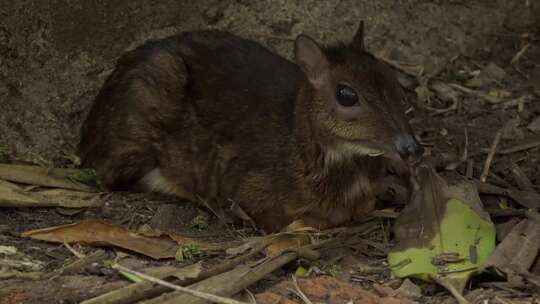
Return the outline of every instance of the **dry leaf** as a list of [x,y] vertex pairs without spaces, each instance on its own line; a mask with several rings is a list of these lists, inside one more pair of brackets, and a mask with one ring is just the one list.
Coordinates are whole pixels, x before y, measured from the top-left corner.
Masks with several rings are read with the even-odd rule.
[[494,267],[501,271],[505,272],[509,275],[518,274],[528,271],[534,262],[540,250],[540,224],[530,219],[525,219],[516,225],[498,246],[485,264],[484,268]]
[[115,246],[126,249],[157,259],[170,258],[174,258],[178,245],[175,241],[167,237],[147,237],[132,232],[125,228],[106,223],[98,220],[88,220],[78,223],[46,228],[28,231],[23,233],[22,236],[45,241],[64,243],[81,243],[98,246],[105,245]]
[[29,207],[57,207],[74,208],[97,207],[102,206],[103,202],[99,199],[99,195],[95,193],[77,191],[60,189],[51,189],[33,192],[25,191],[17,185],[6,181],[0,180],[0,207],[12,207],[16,208]]
[[18,183],[43,186],[48,187],[68,189],[89,192],[97,192],[97,189],[94,188],[79,182],[74,178],[84,172],[84,170],[74,169],[47,168],[35,166],[4,164],[0,164],[0,179],[2,179]]
[[307,233],[316,231],[312,228],[306,226],[302,220],[298,220],[293,222],[283,229],[281,233],[275,235],[275,237],[270,245],[266,249],[266,254],[271,257],[275,257],[280,255],[284,252],[297,249],[306,245],[311,242],[311,238]]

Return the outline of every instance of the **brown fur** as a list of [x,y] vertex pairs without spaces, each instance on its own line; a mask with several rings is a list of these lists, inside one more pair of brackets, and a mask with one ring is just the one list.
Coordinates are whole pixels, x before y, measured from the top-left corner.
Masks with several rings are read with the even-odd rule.
[[[212,204],[225,205],[234,200],[251,216],[260,227],[269,232],[279,230],[295,219],[303,219],[308,225],[324,228],[341,224],[372,210],[380,187],[379,183],[395,153],[392,147],[394,135],[411,132],[401,106],[402,93],[390,70],[354,43],[323,49],[330,68],[322,85],[310,85],[310,74],[304,74],[298,66],[270,52],[261,46],[227,33],[202,31],[186,33],[147,44],[125,55],[102,88],[83,127],[79,152],[85,166],[95,168],[111,189],[124,189],[139,185],[151,190],[174,194],[189,200],[203,199]],[[342,119],[334,106],[334,85],[340,81],[346,81],[360,93],[363,105],[346,119]],[[364,141],[386,152],[384,156],[367,156],[362,149]]]

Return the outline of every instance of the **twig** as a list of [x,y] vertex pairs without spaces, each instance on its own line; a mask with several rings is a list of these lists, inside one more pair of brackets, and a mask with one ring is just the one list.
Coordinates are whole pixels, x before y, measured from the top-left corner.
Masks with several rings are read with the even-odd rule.
[[[163,286],[151,284],[146,281],[134,283],[122,288],[114,290],[84,302],[81,304],[117,304],[132,303],[157,296],[169,290]],[[207,270],[203,270],[196,278],[187,278],[170,280],[173,284],[185,286],[201,281],[228,271],[241,264],[249,260],[260,253],[267,245],[266,243],[262,243],[252,249],[250,252],[221,264]],[[169,275],[162,278],[165,279],[171,275]]]
[[294,290],[292,291],[298,295],[306,304],[313,304],[313,302],[303,293],[298,284],[296,277],[293,274],[292,276],[293,283],[294,285],[296,290]]
[[469,139],[468,134],[468,130],[465,126],[464,133],[465,145],[461,159],[462,161],[466,161],[468,157],[468,151]]
[[106,251],[100,249],[96,251],[79,259],[74,262],[63,267],[51,273],[51,278],[57,277],[68,273],[72,273],[80,270],[92,264],[101,262],[109,257]]
[[254,295],[249,289],[245,289],[245,291],[249,298],[250,302],[250,304],[257,304],[256,299]]
[[495,301],[501,304],[514,304],[514,302],[510,300],[507,300],[503,298],[498,296],[497,294],[494,298]]
[[460,304],[470,304],[470,302],[464,298],[456,288],[446,280],[439,275],[434,274],[430,274],[430,277],[436,282],[440,285],[447,289],[457,301]]
[[492,96],[481,91],[471,89],[461,85],[453,83],[452,82],[449,86],[455,89],[464,93],[472,95],[480,98],[491,104],[498,105],[506,101],[506,99],[494,96]]
[[[229,272],[209,278],[206,280],[190,286],[190,288],[203,291],[208,291],[225,296],[231,296],[254,284],[270,273],[295,260],[299,256],[293,252],[288,252],[252,268],[246,265],[241,265]],[[206,303],[204,300],[185,293],[175,291],[173,292],[145,302],[149,304],[171,304],[175,303],[190,304],[199,304]]]
[[536,141],[531,142],[516,146],[500,151],[499,155],[500,154],[503,155],[510,154],[521,151],[530,149],[535,148],[540,146],[540,140],[536,140]]
[[63,244],[73,255],[79,259],[82,259],[86,257],[86,255],[82,253],[81,253],[76,250],[70,245],[66,242],[63,243]]
[[496,134],[491,146],[490,151],[485,161],[483,170],[480,179],[482,182],[486,182],[487,176],[488,176],[490,167],[494,156],[502,135],[502,129],[500,129]]
[[[526,150],[535,148],[540,147],[540,140],[535,140],[530,142],[514,146],[514,147],[501,150],[496,153],[497,154],[502,155],[506,155]],[[489,149],[482,149],[482,150],[470,155],[470,157],[477,156],[485,154],[489,152]]]
[[511,60],[511,64],[513,65],[517,63],[521,57],[530,46],[530,45],[531,44],[527,43],[515,54]]
[[211,294],[191,289],[176,285],[160,279],[153,277],[117,264],[111,266],[115,269],[138,276],[143,279],[157,284],[165,286],[169,288],[189,294],[194,296],[200,298],[217,303],[228,304],[248,304],[250,303],[237,301],[236,300]]

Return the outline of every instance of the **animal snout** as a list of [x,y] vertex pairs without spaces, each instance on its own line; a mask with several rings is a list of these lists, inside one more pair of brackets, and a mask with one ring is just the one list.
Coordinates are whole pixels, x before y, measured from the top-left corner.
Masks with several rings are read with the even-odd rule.
[[422,145],[410,134],[402,134],[397,137],[395,141],[395,146],[397,151],[402,159],[406,161],[418,160],[424,153],[424,149]]

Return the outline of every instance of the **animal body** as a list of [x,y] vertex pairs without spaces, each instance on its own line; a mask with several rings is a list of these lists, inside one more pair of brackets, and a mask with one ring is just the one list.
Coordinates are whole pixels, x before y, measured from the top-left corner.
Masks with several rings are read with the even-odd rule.
[[342,224],[373,209],[376,195],[381,189],[380,182],[390,164],[408,163],[422,154],[422,148],[414,138],[402,107],[403,93],[390,68],[365,50],[362,24],[352,41],[323,47],[307,35],[299,35],[294,44],[295,64],[256,43],[222,31],[192,31],[147,43],[124,55],[101,89],[82,128],[79,154],[85,167],[94,167],[109,188],[115,190],[132,189],[136,187],[172,194],[193,201],[203,199],[211,205],[236,203],[267,233],[279,230],[294,220],[302,220],[306,225],[322,229]]

